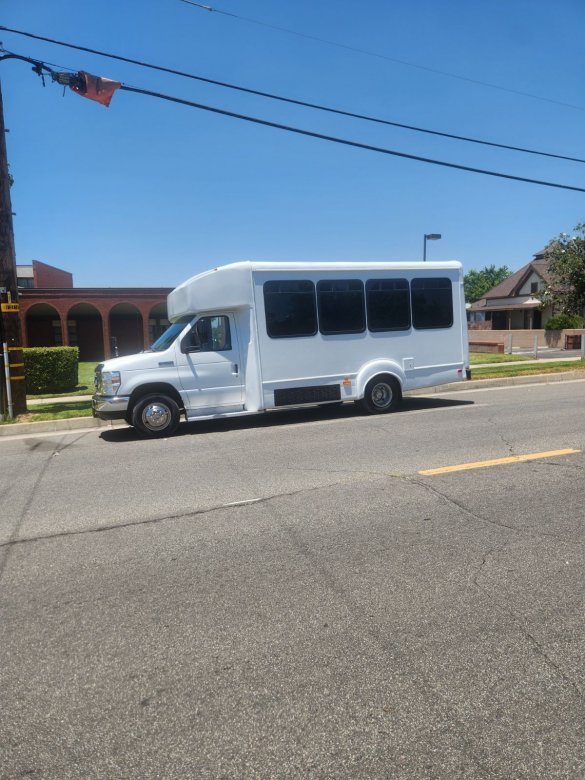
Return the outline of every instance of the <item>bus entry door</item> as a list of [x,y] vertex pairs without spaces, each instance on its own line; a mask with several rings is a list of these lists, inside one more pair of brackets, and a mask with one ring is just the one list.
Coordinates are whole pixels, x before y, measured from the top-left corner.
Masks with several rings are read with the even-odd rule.
[[243,408],[243,382],[235,322],[232,314],[220,314],[199,317],[181,343],[177,361],[180,383],[187,396],[188,412],[208,414],[214,409],[222,412],[239,411]]

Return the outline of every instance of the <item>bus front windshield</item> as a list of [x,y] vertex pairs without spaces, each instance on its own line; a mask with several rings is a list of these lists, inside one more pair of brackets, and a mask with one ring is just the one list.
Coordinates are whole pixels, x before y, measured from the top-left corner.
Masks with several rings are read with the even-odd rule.
[[169,348],[170,346],[188,323],[194,319],[194,315],[188,315],[179,319],[168,327],[165,331],[150,347],[150,351],[161,352]]

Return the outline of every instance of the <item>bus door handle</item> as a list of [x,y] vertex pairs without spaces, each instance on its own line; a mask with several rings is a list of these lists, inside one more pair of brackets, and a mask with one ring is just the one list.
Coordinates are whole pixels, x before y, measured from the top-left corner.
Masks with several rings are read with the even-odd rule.
[[239,371],[238,365],[239,364],[235,363],[233,365],[233,373],[234,375],[238,375]]

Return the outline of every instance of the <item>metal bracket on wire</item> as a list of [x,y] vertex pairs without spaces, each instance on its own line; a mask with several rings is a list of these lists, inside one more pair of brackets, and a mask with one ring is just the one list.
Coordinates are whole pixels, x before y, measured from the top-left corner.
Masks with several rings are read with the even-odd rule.
[[45,75],[50,76],[52,80],[65,87],[69,87],[84,88],[84,83],[78,73],[60,72],[54,70],[41,61],[36,60],[25,56],[14,54],[0,48],[0,51],[4,52],[0,57],[0,61],[11,59],[17,59],[31,64],[33,72],[37,74],[41,79],[44,87],[45,85]]

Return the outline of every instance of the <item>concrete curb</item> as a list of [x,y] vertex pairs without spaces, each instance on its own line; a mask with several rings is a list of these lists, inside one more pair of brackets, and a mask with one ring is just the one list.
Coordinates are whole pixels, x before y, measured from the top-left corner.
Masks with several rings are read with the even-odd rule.
[[535,374],[527,376],[501,377],[492,379],[472,380],[459,382],[440,386],[405,392],[405,396],[437,394],[444,394],[456,392],[464,392],[469,390],[486,389],[537,384],[548,384],[566,381],[585,380],[585,371],[580,370],[566,372]]
[[0,438],[3,436],[16,436],[24,434],[31,435],[50,432],[58,432],[99,428],[103,428],[107,429],[126,425],[125,421],[104,421],[90,417],[79,417],[62,420],[55,420],[49,421],[17,423],[4,425],[0,426]]
[[[585,380],[585,371],[577,370],[553,374],[536,374],[529,376],[521,376],[490,379],[464,381],[440,386],[405,392],[405,397],[414,396],[442,394],[443,395],[480,389],[485,390],[514,386],[556,383],[566,381]],[[88,430],[97,428],[108,429],[127,426],[125,421],[104,421],[90,417],[81,417],[41,422],[17,423],[0,426],[0,438],[4,436],[33,435],[39,433],[59,432],[77,430]]]

